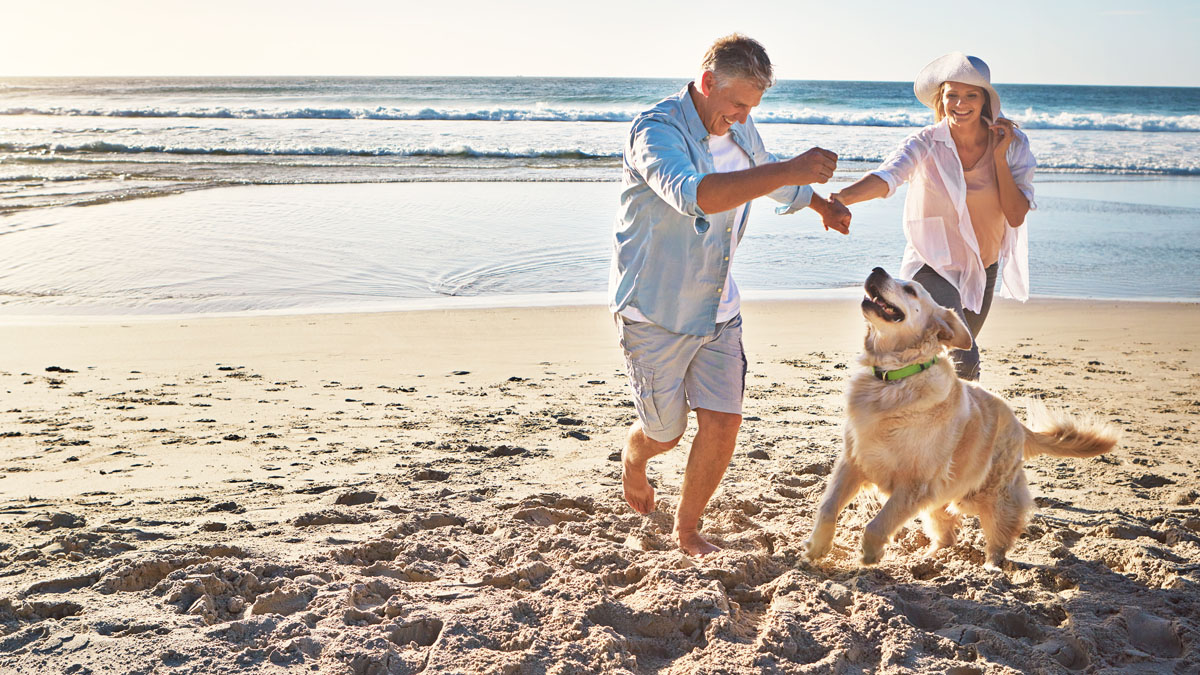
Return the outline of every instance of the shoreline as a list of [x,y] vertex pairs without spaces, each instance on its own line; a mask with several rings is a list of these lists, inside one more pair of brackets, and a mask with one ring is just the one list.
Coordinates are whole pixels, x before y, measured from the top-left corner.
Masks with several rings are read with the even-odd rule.
[[[604,303],[559,303],[557,295],[602,295],[571,293],[521,297],[549,299],[546,304],[466,304],[458,307],[422,306],[401,309],[391,308],[301,312],[289,310],[266,310],[259,312],[203,313],[196,314],[0,316],[0,339],[11,345],[8,356],[19,352],[17,345],[29,347],[42,340],[27,338],[40,328],[48,335],[86,327],[128,329],[133,327],[149,336],[166,329],[194,327],[202,331],[214,330],[229,338],[228,346],[237,344],[234,336],[241,326],[271,333],[302,326],[363,325],[377,331],[386,326],[408,326],[402,330],[413,335],[422,331],[446,330],[463,323],[494,322],[507,315],[514,321],[529,320],[544,323],[546,316],[562,315],[570,317],[568,326],[581,316],[611,324],[611,314]],[[1197,340],[1200,344],[1200,299],[1110,299],[1035,297],[1025,302],[995,297],[993,311],[1006,318],[988,321],[982,341],[1002,330],[1007,318],[1015,318],[1023,324],[1033,322],[1032,317],[1021,317],[1022,312],[1032,312],[1039,317],[1052,316],[1061,310],[1087,317],[1111,305],[1125,314],[1152,315],[1159,320],[1178,309],[1191,315],[1192,323],[1182,322],[1180,329],[1198,331]],[[812,305],[826,312],[839,308],[840,327],[862,323],[857,308],[863,291],[854,287],[833,291],[785,291],[749,292],[743,302],[743,312],[748,316],[766,315],[774,320],[788,313],[803,312]],[[66,349],[86,351],[96,345],[80,345]],[[772,324],[772,330],[783,329]]]
[[[364,305],[342,304],[337,305],[224,312],[160,313],[119,314],[115,313],[79,314],[66,313],[0,314],[0,327],[168,322],[188,320],[221,319],[253,319],[295,317],[324,317],[488,310],[603,308],[607,311],[607,293],[598,291],[515,295],[455,296],[403,299]],[[838,288],[774,290],[742,290],[742,297],[746,304],[824,302],[835,302],[860,298],[862,291],[859,285]],[[1075,303],[1174,305],[1179,306],[1200,305],[1200,298],[1160,297],[1084,297],[1045,295],[1032,295],[1026,303],[1001,298],[997,295],[995,300],[1020,305],[1052,302]]]

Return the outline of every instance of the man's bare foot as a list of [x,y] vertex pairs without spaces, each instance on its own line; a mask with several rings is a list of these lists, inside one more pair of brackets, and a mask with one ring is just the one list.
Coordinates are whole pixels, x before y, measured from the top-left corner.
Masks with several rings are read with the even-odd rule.
[[705,539],[695,530],[686,530],[686,531],[674,530],[673,535],[682,550],[688,555],[698,557],[702,557],[720,551],[720,547],[714,545]]
[[622,453],[623,469],[622,478],[625,500],[638,513],[647,514],[655,510],[655,490],[649,483],[646,473],[646,465],[645,461],[638,463],[632,459],[630,451],[627,447]]

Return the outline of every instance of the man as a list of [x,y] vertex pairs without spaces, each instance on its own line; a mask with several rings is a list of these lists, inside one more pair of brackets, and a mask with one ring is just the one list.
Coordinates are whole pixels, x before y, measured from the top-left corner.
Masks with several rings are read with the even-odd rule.
[[851,215],[844,205],[814,195],[808,184],[827,182],[836,167],[836,154],[816,147],[785,162],[768,153],[749,115],[773,80],[772,66],[761,44],[736,33],[717,40],[707,52],[699,79],[635,118],[623,154],[623,189],[615,233],[610,306],[614,310],[639,418],[629,432],[623,455],[623,489],[628,504],[642,514],[655,509],[655,493],[646,476],[647,460],[676,446],[686,429],[689,408],[695,410],[698,428],[688,459],[672,535],[685,553],[700,556],[720,550],[698,534],[700,515],[716,489],[732,457],[740,425],[746,366],[741,342],[740,294],[728,270],[743,233],[751,200],[765,195],[785,204],[776,211],[785,215],[809,206],[820,215],[826,228],[847,234]]

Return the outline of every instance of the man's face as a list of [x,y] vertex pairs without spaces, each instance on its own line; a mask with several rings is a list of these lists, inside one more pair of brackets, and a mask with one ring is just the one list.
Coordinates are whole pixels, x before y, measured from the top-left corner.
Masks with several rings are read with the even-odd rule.
[[718,86],[714,72],[707,71],[701,76],[700,89],[702,105],[696,107],[708,132],[713,135],[722,136],[728,133],[733,123],[745,123],[752,109],[760,103],[764,92],[755,82],[745,79],[729,78],[722,80]]

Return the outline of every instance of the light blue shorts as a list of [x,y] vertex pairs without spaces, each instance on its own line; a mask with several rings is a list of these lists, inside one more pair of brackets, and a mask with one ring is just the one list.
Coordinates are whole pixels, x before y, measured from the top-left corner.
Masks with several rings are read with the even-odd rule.
[[742,321],[740,315],[718,325],[714,336],[697,336],[673,333],[651,322],[635,322],[615,314],[620,343],[625,355],[634,402],[645,434],[654,441],[669,442],[681,436],[686,429],[689,410],[698,408],[741,415],[742,411],[747,363],[742,344]]

